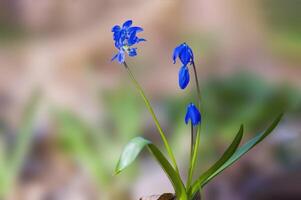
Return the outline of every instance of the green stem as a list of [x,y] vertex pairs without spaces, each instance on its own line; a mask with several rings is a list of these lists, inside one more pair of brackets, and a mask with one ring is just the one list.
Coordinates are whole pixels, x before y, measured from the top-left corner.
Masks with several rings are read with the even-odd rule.
[[[196,139],[193,144],[193,153],[190,160],[190,164],[189,169],[187,183],[187,189],[189,189],[192,179],[194,170],[197,160],[198,153],[199,149],[200,135],[201,128],[201,124],[199,124],[197,129],[196,138]],[[198,101],[197,100],[198,104],[197,102],[198,109],[200,109],[201,95],[199,83],[197,74],[196,67],[193,61],[192,64],[194,72],[195,79],[197,91]]]
[[192,198],[192,200],[203,200],[202,197],[202,190],[201,190],[195,194]]
[[186,186],[188,190],[188,188],[189,188],[192,181],[193,173],[197,159],[199,143],[200,141],[200,132],[201,128],[200,124],[197,128],[197,132],[194,146],[193,151],[190,162],[189,173]]
[[149,111],[154,121],[157,128],[164,143],[166,149],[170,158],[171,158],[172,162],[177,173],[179,174],[178,166],[177,165],[176,160],[169,144],[165,135],[157,118],[149,101],[144,93],[143,89],[141,87],[135,78],[131,71],[126,62],[123,63],[132,81],[139,92],[145,103],[147,108]]
[[[191,164],[192,158],[193,160],[194,145],[194,134],[193,125],[191,121],[191,135],[190,150],[190,159],[189,174],[190,174],[192,164],[191,166]],[[186,186],[189,186],[191,182],[191,178],[189,175],[186,183]]]
[[192,157],[194,146],[194,131],[192,121],[191,123],[191,146],[190,151],[191,149],[190,154],[191,152],[191,159]]
[[194,72],[196,85],[197,89],[198,101],[198,107],[200,110],[201,95],[199,83],[197,74],[196,67],[194,62],[192,62],[192,64]]

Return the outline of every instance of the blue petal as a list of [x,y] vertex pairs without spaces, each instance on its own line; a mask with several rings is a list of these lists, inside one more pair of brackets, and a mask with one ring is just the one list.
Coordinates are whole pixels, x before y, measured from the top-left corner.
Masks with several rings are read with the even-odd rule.
[[138,37],[137,37],[135,32],[132,32],[128,40],[128,46],[131,46],[138,42]]
[[137,43],[142,42],[147,40],[143,38],[139,38]]
[[192,114],[191,120],[193,125],[195,126],[201,122],[201,115],[197,108],[194,106],[194,109],[190,112],[192,113],[191,116]]
[[120,50],[117,57],[118,58],[118,62],[121,64],[124,63],[125,59],[125,54],[123,50]]
[[137,55],[136,49],[138,48],[132,48],[128,50],[130,51],[128,52],[129,56],[131,56],[132,57]]
[[122,47],[122,43],[121,43],[118,41],[115,42],[115,46],[118,50],[119,49]]
[[189,72],[187,66],[182,66],[179,71],[179,86],[181,89],[185,89],[187,86],[190,80],[190,77]]
[[184,43],[182,50],[181,48],[181,52],[179,54],[180,59],[183,65],[187,65],[191,59],[191,56],[188,50],[188,46],[185,44]]
[[118,53],[112,57],[111,61],[113,61],[118,57]]
[[174,65],[176,63],[176,59],[179,55],[182,50],[183,46],[183,44],[181,44],[175,48],[173,53],[173,57]]
[[129,28],[132,24],[132,20],[128,20],[125,22],[124,23],[122,27],[126,29],[127,28]]
[[116,41],[118,41],[120,39],[121,33],[120,31],[116,31],[118,32],[114,32],[113,36],[113,40]]
[[125,29],[121,29],[120,33],[118,34],[120,34],[119,39],[122,43],[126,38],[127,36],[127,31]]
[[185,123],[188,124],[190,117],[189,112],[187,110],[185,117]]
[[188,51],[190,55],[192,63],[193,61],[194,63],[194,57],[192,49],[188,46]]
[[114,32],[120,31],[121,27],[119,25],[115,25],[112,29],[111,31]]
[[199,111],[196,106],[192,103],[190,103],[187,107],[187,112],[185,117],[185,121],[186,125],[191,119],[191,122],[194,126],[201,122],[201,115]]
[[138,33],[144,30],[140,27],[138,27],[134,26],[136,27],[131,27],[127,30],[130,32],[134,32]]
[[138,38],[136,37],[132,38],[131,37],[128,41],[128,44],[126,45],[131,46],[137,43],[138,42]]

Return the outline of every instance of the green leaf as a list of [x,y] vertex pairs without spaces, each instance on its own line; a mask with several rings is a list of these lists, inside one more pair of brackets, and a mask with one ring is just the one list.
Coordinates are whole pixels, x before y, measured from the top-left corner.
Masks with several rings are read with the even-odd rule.
[[136,159],[138,155],[143,149],[143,148],[147,146],[150,151],[151,152],[167,175],[173,186],[176,194],[177,198],[183,200],[187,200],[186,190],[184,185],[179,175],[172,166],[159,149],[153,144],[148,140],[145,139],[141,137],[137,137],[133,139],[125,146],[125,147],[116,167],[115,171],[117,174],[119,173],[127,167]]
[[206,171],[198,178],[192,186],[191,189],[189,187],[189,192],[190,196],[192,196],[197,192],[198,192],[202,185],[205,180],[213,174],[234,154],[238,147],[242,139],[243,135],[243,126],[242,124],[232,143],[231,144],[224,153],[219,160]]
[[230,159],[221,166],[213,173],[205,179],[202,180],[201,185],[194,185],[192,191],[193,193],[196,189],[195,186],[199,186],[203,187],[216,176],[227,168],[229,167],[245,154],[258,144],[260,142],[271,133],[278,124],[280,121],[283,115],[284,114],[280,114],[267,129],[263,132],[259,134],[252,139],[250,140],[241,147],[232,155]]
[[100,158],[98,150],[94,142],[97,142],[96,138],[90,138],[91,135],[94,135],[94,130],[91,125],[70,111],[55,108],[54,112],[52,114],[56,121],[57,125],[58,138],[60,146],[63,150],[76,158],[83,165],[87,166],[87,168],[93,175],[98,184],[104,186],[111,178],[108,171],[105,167],[103,159]]
[[33,136],[34,136],[34,122],[38,109],[39,104],[41,99],[41,95],[40,90],[35,90],[33,92],[28,100],[25,105],[24,112],[23,110],[21,121],[20,128],[16,137],[16,145],[10,157],[10,170],[14,173],[18,173],[17,171],[19,170],[26,155],[29,152]]
[[29,152],[32,144],[32,140],[34,135],[34,125],[36,116],[39,106],[41,99],[41,95],[40,90],[36,89],[32,93],[26,103],[22,115],[20,127],[17,134],[16,133],[15,145],[12,150],[4,166],[6,169],[4,174],[2,174],[0,182],[2,182],[0,189],[0,198],[2,199],[5,195],[9,193],[13,183],[20,171],[23,163],[26,156]]
[[139,154],[147,144],[150,144],[151,142],[141,137],[135,137],[137,138],[133,138],[124,148],[117,165],[115,171],[116,174],[120,173],[123,170],[131,164],[136,159]]
[[202,187],[205,185],[212,179],[224,170],[230,166],[234,163],[245,154],[254,147],[271,133],[278,124],[280,121],[283,115],[284,114],[280,114],[265,131],[259,134],[239,148],[228,161],[221,166],[217,171],[212,174],[203,182]]
[[187,196],[185,187],[181,179],[179,174],[176,172],[172,166],[164,156],[161,152],[155,145],[151,144],[148,145],[149,149],[163,169],[167,175],[173,186],[178,200],[187,200]]

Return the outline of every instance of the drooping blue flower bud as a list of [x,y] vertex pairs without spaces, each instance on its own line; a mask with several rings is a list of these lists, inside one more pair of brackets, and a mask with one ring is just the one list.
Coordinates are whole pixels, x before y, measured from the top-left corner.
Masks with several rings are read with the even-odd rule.
[[113,55],[112,61],[116,59],[117,59],[119,63],[123,63],[125,60],[125,53],[126,53],[130,56],[136,56],[137,54],[136,49],[138,48],[133,48],[132,46],[139,43],[139,42],[146,41],[145,39],[137,37],[137,33],[138,33],[144,30],[140,27],[134,26],[132,26],[132,20],[126,20],[128,21],[124,22],[122,26],[116,25],[112,28],[113,35],[113,39],[115,43],[115,47],[118,49],[118,53],[114,56]]
[[179,74],[179,85],[181,89],[185,89],[189,83],[190,79],[189,71],[187,66],[188,64],[192,64],[194,62],[194,58],[193,53],[191,49],[186,43],[182,43],[174,49],[173,56],[174,65],[176,63],[176,59],[179,58],[183,65],[180,69]]
[[186,66],[188,65],[186,64],[192,64],[194,62],[194,58],[193,53],[191,49],[186,43],[182,43],[174,49],[173,55],[173,59],[174,63],[176,63],[176,59],[179,58],[183,65]]
[[198,125],[201,121],[201,115],[197,107],[192,103],[191,103],[187,106],[187,110],[185,118],[185,122],[187,125],[190,119],[193,126],[194,126]]
[[187,66],[182,66],[179,71],[179,86],[181,89],[185,89],[187,86],[190,80],[190,78],[189,71]]

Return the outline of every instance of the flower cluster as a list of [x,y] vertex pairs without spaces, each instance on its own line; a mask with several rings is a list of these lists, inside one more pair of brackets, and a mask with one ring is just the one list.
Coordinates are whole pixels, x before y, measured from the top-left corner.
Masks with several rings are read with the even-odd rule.
[[115,46],[118,50],[118,52],[112,59],[112,61],[116,59],[117,59],[119,63],[124,63],[125,59],[125,53],[132,57],[137,55],[136,48],[133,47],[133,45],[137,44],[142,41],[146,41],[145,39],[137,37],[137,33],[138,33],[144,30],[140,27],[136,26],[132,26],[132,20],[126,20],[128,21],[124,22],[122,26],[116,25],[112,28],[113,35],[113,39],[115,42]]

